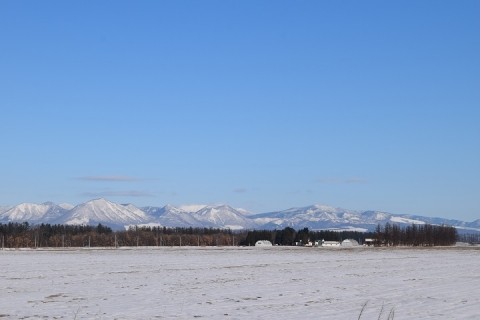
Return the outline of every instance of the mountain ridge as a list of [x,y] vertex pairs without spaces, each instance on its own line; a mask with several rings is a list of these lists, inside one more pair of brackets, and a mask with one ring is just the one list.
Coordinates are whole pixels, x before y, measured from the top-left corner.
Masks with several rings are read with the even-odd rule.
[[76,206],[46,202],[41,204],[29,203],[24,203],[11,207],[0,207],[0,223],[19,222],[61,224],[84,224],[95,225],[100,223],[115,229],[123,229],[133,225],[146,226],[220,228],[235,230],[260,229],[282,229],[286,227],[291,227],[295,229],[308,228],[314,230],[318,229],[372,231],[379,224],[391,223],[408,225],[415,224],[452,225],[462,232],[480,232],[480,219],[470,222],[452,219],[428,217],[418,215],[394,214],[382,211],[370,210],[364,211],[352,210],[318,204],[302,207],[295,207],[280,211],[252,214],[242,209],[236,209],[226,204],[220,205],[190,205],[177,207],[169,204],[162,207],[137,207],[132,204],[119,204],[102,198],[87,201]]

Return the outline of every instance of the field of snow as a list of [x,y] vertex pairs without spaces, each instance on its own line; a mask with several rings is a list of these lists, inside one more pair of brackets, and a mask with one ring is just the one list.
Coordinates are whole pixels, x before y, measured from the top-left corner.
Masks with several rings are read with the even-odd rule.
[[0,319],[197,319],[357,319],[365,303],[362,319],[384,319],[393,311],[395,319],[480,319],[480,250],[475,248],[400,249],[370,248],[340,249],[310,248],[198,248],[142,248],[140,249],[48,251],[22,250],[0,251]]

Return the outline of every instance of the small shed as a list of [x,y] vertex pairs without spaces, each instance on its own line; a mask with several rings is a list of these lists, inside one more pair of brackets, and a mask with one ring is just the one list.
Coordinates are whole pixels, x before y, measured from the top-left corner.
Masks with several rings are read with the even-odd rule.
[[341,245],[341,243],[337,241],[323,241],[322,243],[322,247],[340,247]]

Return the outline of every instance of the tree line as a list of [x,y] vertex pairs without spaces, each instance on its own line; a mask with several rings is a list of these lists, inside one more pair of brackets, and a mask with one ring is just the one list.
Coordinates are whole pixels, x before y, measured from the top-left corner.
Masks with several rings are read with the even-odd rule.
[[458,235],[457,241],[462,242],[470,244],[480,244],[480,233],[466,233],[464,234]]
[[[328,230],[312,231],[307,228],[301,229],[297,231],[292,228],[288,227],[281,230],[256,230],[248,231],[245,240],[244,245],[253,245],[259,240],[269,240],[272,244],[281,245],[290,245],[303,244],[320,240],[341,242],[346,239],[351,239],[355,240],[360,244],[365,243],[365,239],[374,239],[374,246],[450,246],[455,244],[458,239],[458,234],[454,227],[445,225],[439,226],[426,224],[422,225],[411,225],[403,227],[397,224],[386,223],[384,226],[377,225],[375,232],[335,231]],[[469,240],[474,240],[472,235]]]
[[27,222],[21,223],[11,222],[7,224],[0,224],[0,239],[2,248],[18,248],[57,247],[78,247],[87,246],[92,243],[108,243],[112,233],[112,229],[101,224],[96,226],[82,225],[69,225],[49,224],[31,225]]
[[440,226],[427,224],[419,225],[414,224],[404,227],[394,224],[387,223],[383,226],[377,225],[374,236],[376,246],[450,246],[455,244],[458,238],[457,230],[451,226],[442,225]]
[[256,245],[254,244],[260,240],[267,240],[276,245],[289,246],[299,244],[306,244],[311,241],[313,242],[318,240],[333,241],[338,241],[340,242],[346,239],[353,239],[363,244],[365,238],[371,238],[374,234],[370,232],[344,231],[337,231],[327,230],[313,231],[306,228],[296,230],[290,227],[287,227],[281,230],[252,230],[247,232],[245,240],[242,244],[248,246]]
[[328,230],[314,231],[305,228],[298,230],[288,227],[281,230],[265,230],[233,231],[228,229],[206,228],[131,227],[127,230],[113,231],[110,227],[100,224],[96,226],[80,225],[52,225],[48,224],[32,225],[26,222],[22,223],[11,222],[6,224],[0,224],[0,240],[1,248],[76,247],[107,247],[130,246],[252,246],[259,240],[268,240],[276,245],[289,246],[299,244],[306,244],[311,241],[321,240],[330,241],[341,241],[347,239],[353,239],[363,244],[366,238],[374,239],[374,245],[379,246],[446,246],[455,244],[458,238],[456,228],[448,226],[414,225],[403,227],[388,223],[383,226],[378,225],[375,232],[335,231]]
[[22,223],[11,222],[6,224],[0,224],[0,242],[1,248],[7,248],[72,247],[107,247],[130,246],[227,246],[238,245],[246,236],[242,233],[235,233],[227,229],[203,228],[177,228],[155,227],[132,227],[127,230],[113,231],[110,227],[100,224],[96,226],[80,225],[52,225],[48,224],[32,225],[26,222]]

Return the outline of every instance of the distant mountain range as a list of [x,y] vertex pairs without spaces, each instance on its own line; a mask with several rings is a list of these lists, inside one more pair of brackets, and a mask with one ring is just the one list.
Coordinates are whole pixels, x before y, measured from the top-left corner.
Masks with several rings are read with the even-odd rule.
[[282,229],[286,227],[291,227],[295,229],[308,228],[312,230],[328,229],[334,230],[373,231],[378,224],[393,223],[406,225],[415,224],[451,225],[457,228],[460,233],[480,233],[480,219],[472,222],[412,215],[392,214],[379,211],[355,211],[321,205],[315,205],[259,214],[251,214],[241,209],[236,209],[226,205],[211,206],[203,205],[196,205],[176,207],[169,205],[162,207],[145,207],[139,208],[131,204],[118,204],[102,198],[93,200],[74,206],[67,204],[57,204],[50,202],[40,204],[28,203],[23,203],[13,207],[0,207],[0,223],[17,222],[28,222],[32,224],[48,223],[53,224],[88,225],[96,225],[100,223],[116,230],[136,225],[143,226],[221,228],[234,230],[253,229]]

